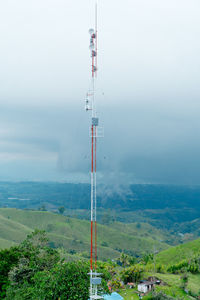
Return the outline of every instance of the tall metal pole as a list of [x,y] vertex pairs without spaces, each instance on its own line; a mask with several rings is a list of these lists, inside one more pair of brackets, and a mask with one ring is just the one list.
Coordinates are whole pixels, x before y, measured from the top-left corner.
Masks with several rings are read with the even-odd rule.
[[91,242],[90,265],[91,273],[93,269],[93,205],[94,207],[93,202],[94,195],[93,191],[94,187],[93,168],[93,138],[94,140],[93,135],[94,137],[93,132],[94,129],[92,124],[91,131],[91,140],[92,138],[91,145],[92,145],[91,152]]
[[96,125],[95,128],[95,169],[94,184],[95,188],[94,192],[94,196],[95,204],[94,202],[95,210],[95,216],[94,214],[95,222],[95,270],[96,272],[97,262],[97,199],[96,195],[97,197],[96,184],[96,154],[97,140],[96,133],[97,135],[96,129]]
[[[90,300],[97,299],[103,299],[102,296],[98,295],[98,287],[101,283],[100,275],[102,274],[97,273],[97,212],[97,187],[96,189],[97,181],[96,173],[97,169],[97,140],[98,134],[98,130],[99,120],[97,116],[96,110],[95,99],[95,81],[97,77],[97,0],[95,6],[95,29],[89,29],[90,37],[91,63],[92,63],[91,70],[91,85],[92,85],[90,90],[87,94],[86,103],[86,111],[91,111],[91,126],[90,130],[91,140],[91,230],[90,260]],[[93,256],[94,258],[94,264],[93,261]]]
[[[95,189],[94,193],[95,199],[95,269],[96,271],[97,263],[97,219],[96,221],[97,211],[96,213],[97,208],[96,187],[96,160],[97,136],[97,129],[95,125],[95,179]],[[97,78],[97,70],[98,72],[97,63],[97,44],[98,46],[97,41],[97,16],[98,18],[97,11],[97,1],[95,4],[95,32],[96,42],[95,53],[96,51],[95,59],[95,63],[96,71],[95,75]],[[96,111],[95,112],[96,114]]]

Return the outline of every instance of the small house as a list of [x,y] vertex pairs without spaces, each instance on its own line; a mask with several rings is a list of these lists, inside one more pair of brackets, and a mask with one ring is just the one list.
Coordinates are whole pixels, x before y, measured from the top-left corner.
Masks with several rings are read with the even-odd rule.
[[155,282],[151,281],[144,281],[138,284],[138,291],[143,293],[147,293],[153,289]]
[[134,288],[135,287],[135,283],[131,282],[128,282],[127,285],[128,288]]

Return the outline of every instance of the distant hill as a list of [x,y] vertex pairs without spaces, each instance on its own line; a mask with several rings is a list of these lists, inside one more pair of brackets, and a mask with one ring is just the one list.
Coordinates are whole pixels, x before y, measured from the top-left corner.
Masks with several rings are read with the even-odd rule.
[[[117,221],[126,223],[145,222],[159,229],[168,231],[168,238],[163,240],[167,243],[173,245],[200,237],[200,186],[187,186],[165,185],[140,184],[135,185],[116,187],[110,187],[103,185],[99,185],[97,190],[98,198],[98,221],[103,224],[106,224],[104,218],[105,214],[108,214],[111,221]],[[90,216],[90,184],[77,184],[49,182],[0,182],[0,207],[10,207],[22,209],[46,210],[56,212],[60,206],[65,206],[65,215],[73,216],[80,219],[89,220]]]
[[[82,255],[87,258],[90,240],[90,223],[85,220],[81,220],[64,216],[58,214],[47,212],[25,210],[21,210],[12,208],[0,208],[0,248],[4,248],[22,241],[26,236],[28,234],[36,228],[47,231],[52,247],[64,248],[69,253]],[[120,252],[124,251],[135,256],[139,256],[146,252],[152,252],[155,248],[160,251],[168,248],[170,246],[161,241],[167,238],[165,233],[147,224],[140,223],[126,224],[115,222],[109,226],[98,224],[98,243],[100,246],[99,259],[116,258],[120,256]]]
[[[147,209],[162,209],[167,208],[178,209],[187,208],[194,209],[199,208],[200,202],[200,186],[186,186],[146,184],[136,184],[138,185],[123,186],[118,189],[114,187],[107,188],[109,187],[102,185],[98,186],[98,207],[109,208],[134,210]],[[49,207],[55,207],[62,205],[72,209],[90,209],[90,184],[73,184],[69,183],[43,182],[0,182],[0,205],[5,206],[21,208],[35,208],[42,204],[45,204]],[[194,215],[193,219],[200,217],[200,213],[198,209]]]
[[156,262],[159,263],[166,265],[170,265],[178,263],[183,260],[186,259],[191,259],[193,256],[198,254],[200,257],[200,237],[199,239],[180,245],[173,247],[170,248],[159,253],[156,257]]

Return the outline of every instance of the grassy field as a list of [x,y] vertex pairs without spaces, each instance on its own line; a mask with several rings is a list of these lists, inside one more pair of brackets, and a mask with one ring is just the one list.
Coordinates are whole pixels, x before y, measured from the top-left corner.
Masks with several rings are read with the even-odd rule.
[[12,241],[9,241],[5,239],[0,238],[0,243],[1,249],[10,248],[12,246],[16,245],[16,243]]
[[195,293],[200,293],[200,274],[196,275],[191,274],[189,275],[188,288],[191,290]]
[[[0,248],[4,248],[15,243],[21,242],[26,236],[36,228],[45,230],[48,234],[52,247],[64,248],[66,250],[70,253],[82,253],[87,258],[90,240],[90,224],[88,221],[64,216],[54,213],[39,211],[23,210],[11,208],[0,208],[0,236],[2,243],[0,239]],[[120,252],[125,250],[134,255],[140,255],[146,252],[152,252],[155,247],[160,251],[168,248],[169,246],[161,241],[164,237],[165,233],[147,224],[140,224],[139,227],[137,223],[127,224],[116,222],[108,226],[100,224],[98,224],[98,242],[100,250],[100,259],[116,258],[120,256]]]
[[[175,299],[180,298],[187,300],[192,299],[196,299],[188,295],[182,290],[179,288],[180,284],[180,275],[166,274],[155,273],[155,274],[150,273],[146,273],[145,276],[147,278],[153,275],[168,284],[165,286],[158,286],[156,287],[156,291],[161,291],[168,295],[169,295],[175,298]],[[193,293],[198,294],[199,291],[200,293],[200,274],[198,275],[189,274],[189,279],[187,288],[193,292]],[[138,295],[137,294],[137,289],[128,289],[120,291],[120,295],[124,297],[124,300],[132,300],[139,299]],[[144,300],[149,298],[148,295],[142,298],[144,299]]]
[[[194,299],[186,294],[180,287],[181,280],[180,279],[180,274],[177,275],[173,274],[150,273],[145,273],[144,277],[147,278],[150,276],[154,276],[158,278],[167,284],[166,286],[157,286],[156,289],[158,291],[162,291],[166,294],[170,295],[174,297],[179,297],[185,299]],[[196,294],[200,291],[200,275],[195,275],[188,273],[189,278],[187,288]]]
[[184,259],[189,259],[195,254],[200,254],[200,237],[199,239],[180,245],[176,246],[161,252],[156,256],[156,262],[159,263],[167,265],[175,264],[179,262]]
[[126,289],[119,292],[119,293],[123,298],[124,296],[124,300],[138,300],[139,298],[138,294],[137,293],[136,289]]
[[[167,284],[164,286],[156,286],[155,289],[157,291],[162,291],[163,293],[173,297],[176,299],[183,299],[187,300],[196,299],[186,294],[180,287],[180,275],[166,274],[154,273],[145,273],[143,278],[147,278],[150,276],[155,276]],[[188,289],[192,291],[193,293],[197,294],[200,290],[200,275],[195,275],[189,274]],[[137,293],[137,289],[124,289],[119,292],[121,296],[123,296],[125,300],[132,300],[139,299],[139,297]],[[148,294],[142,298],[145,300],[146,298],[146,300],[150,299],[149,295]]]

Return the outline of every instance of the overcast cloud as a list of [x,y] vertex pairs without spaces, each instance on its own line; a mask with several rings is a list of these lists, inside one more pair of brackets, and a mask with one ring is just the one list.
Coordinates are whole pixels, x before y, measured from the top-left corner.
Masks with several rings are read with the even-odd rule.
[[[100,121],[105,129],[105,138],[98,141],[98,160],[99,180],[123,183],[161,183],[200,184],[200,143],[199,139],[200,123],[200,39],[200,4],[198,0],[127,0],[121,1],[99,0],[99,67],[97,87],[97,98]],[[0,2],[0,67],[0,180],[40,180],[89,181],[90,159],[89,116],[84,110],[84,98],[90,83],[90,62],[88,29],[92,27],[94,0],[8,0]]]

